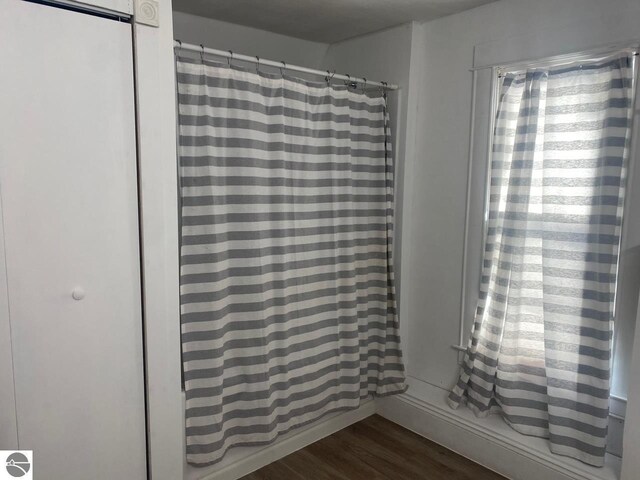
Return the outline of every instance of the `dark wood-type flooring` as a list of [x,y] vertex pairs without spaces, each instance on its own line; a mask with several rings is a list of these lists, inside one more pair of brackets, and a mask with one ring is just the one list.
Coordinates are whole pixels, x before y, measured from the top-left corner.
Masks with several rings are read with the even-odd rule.
[[374,415],[306,447],[243,478],[242,480],[449,480],[457,479],[484,480],[504,479],[505,478],[439,445],[377,415]]

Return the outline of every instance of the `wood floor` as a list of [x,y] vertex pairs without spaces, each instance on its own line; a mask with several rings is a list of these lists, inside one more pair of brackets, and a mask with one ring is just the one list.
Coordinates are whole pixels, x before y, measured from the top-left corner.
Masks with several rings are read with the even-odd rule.
[[505,478],[451,451],[377,415],[374,415],[304,448],[245,477],[241,480],[430,480],[451,480],[455,479],[484,480],[504,479]]

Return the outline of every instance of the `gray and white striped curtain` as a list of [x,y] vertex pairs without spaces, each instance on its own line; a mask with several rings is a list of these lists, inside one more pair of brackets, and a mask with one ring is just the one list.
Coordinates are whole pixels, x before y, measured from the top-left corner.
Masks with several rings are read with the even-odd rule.
[[550,450],[598,466],[603,466],[607,432],[613,312],[625,177],[625,167],[630,137],[632,86],[631,58],[624,56],[604,61],[562,68],[529,70],[522,73],[506,74],[501,81],[492,157],[489,214],[480,295],[474,326],[458,382],[448,400],[455,409],[463,400],[480,417],[496,409],[514,429],[525,434],[550,438]]
[[393,167],[385,99],[359,91],[207,62],[177,57],[180,150],[179,167],[181,186],[181,311],[183,363],[186,398],[187,461],[200,466],[218,462],[231,446],[263,444],[294,428],[316,420],[328,412],[358,407],[366,396],[399,393],[405,389],[396,315],[392,260],[393,196]]

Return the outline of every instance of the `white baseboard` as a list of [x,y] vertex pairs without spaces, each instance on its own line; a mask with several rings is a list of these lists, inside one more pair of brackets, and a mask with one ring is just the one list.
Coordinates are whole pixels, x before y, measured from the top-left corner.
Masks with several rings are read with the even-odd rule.
[[308,426],[303,427],[281,437],[273,443],[265,446],[257,447],[240,447],[229,451],[223,461],[211,467],[198,468],[185,464],[184,480],[236,480],[260,468],[278,460],[350,425],[366,418],[376,413],[376,406],[374,400],[370,399],[365,401],[358,409],[341,412],[328,416]]
[[402,395],[381,398],[376,400],[378,414],[508,478],[515,480],[619,480],[620,458],[607,455],[606,465],[602,468],[591,467],[576,460],[553,454],[549,450],[546,439],[524,436],[514,431],[499,416],[477,419],[466,407],[454,411],[445,402],[447,392],[436,387],[411,379],[409,392]]
[[359,409],[332,414],[317,422],[284,435],[271,444],[259,447],[243,447],[230,450],[223,461],[213,466],[198,468],[185,464],[183,479],[188,480],[236,480],[367,417],[376,413],[510,479],[521,480],[618,480],[620,476],[620,458],[607,455],[607,465],[602,468],[594,468],[575,460],[550,453],[547,440],[521,435],[510,428],[497,415],[478,420],[468,409],[451,410],[445,402],[447,392],[413,378],[409,378],[410,389],[408,393],[365,401]]

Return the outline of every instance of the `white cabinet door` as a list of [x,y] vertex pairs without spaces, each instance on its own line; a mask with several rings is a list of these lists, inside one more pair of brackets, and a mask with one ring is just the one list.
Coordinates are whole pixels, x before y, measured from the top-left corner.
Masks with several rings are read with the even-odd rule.
[[[0,336],[10,324],[15,392],[15,412],[19,448],[34,450],[34,478],[46,480],[144,480],[146,474],[145,422],[138,219],[132,45],[131,25],[48,6],[13,0],[0,0],[0,194],[4,232],[7,286],[0,293],[8,298],[8,315],[0,300]],[[0,379],[5,379],[7,365],[3,363]],[[6,448],[15,448],[8,433],[7,440]]]
[[89,7],[98,7],[98,9],[104,9],[113,12],[128,14],[133,14],[133,0],[71,0],[75,3],[83,6],[85,5]]

